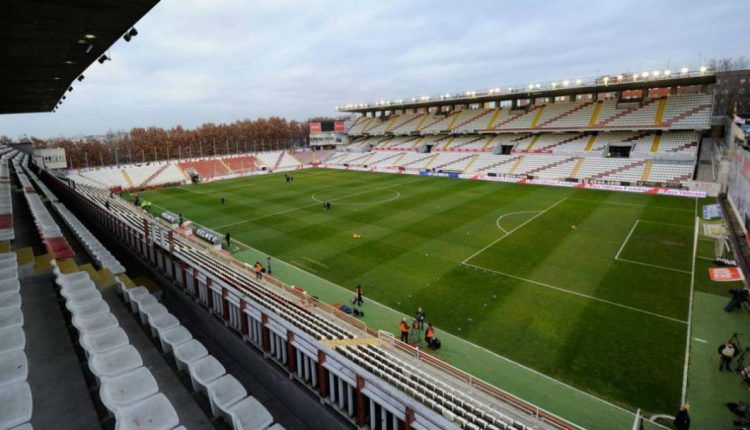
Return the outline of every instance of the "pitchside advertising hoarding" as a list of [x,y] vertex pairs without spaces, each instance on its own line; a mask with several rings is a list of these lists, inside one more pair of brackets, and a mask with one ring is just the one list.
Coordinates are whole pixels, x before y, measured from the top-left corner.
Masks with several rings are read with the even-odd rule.
[[342,170],[352,170],[389,173],[443,177],[511,183],[541,185],[602,190],[665,195],[695,198],[705,198],[707,195],[706,191],[699,190],[677,189],[662,187],[640,186],[632,186],[598,183],[583,183],[552,180],[536,179],[528,179],[506,176],[489,176],[481,174],[470,175],[465,174],[425,171],[413,171],[396,169],[373,167],[366,168],[362,167],[325,164],[318,167]]

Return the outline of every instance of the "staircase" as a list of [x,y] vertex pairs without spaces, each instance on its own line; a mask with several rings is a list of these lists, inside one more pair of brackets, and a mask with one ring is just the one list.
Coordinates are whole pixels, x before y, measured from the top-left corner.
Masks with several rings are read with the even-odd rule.
[[646,161],[640,180],[643,181],[648,181],[649,176],[653,166],[653,160],[650,159]]
[[590,151],[594,144],[597,137],[597,135],[596,134],[592,134],[589,138],[588,142],[585,148],[583,149],[587,152]]
[[652,146],[651,144],[650,152],[654,153],[657,152],[660,144],[661,139],[661,135],[657,133],[653,136]]
[[578,159],[577,157],[571,157],[560,160],[555,162],[539,167],[525,172],[526,175],[533,175],[544,170],[546,170],[572,161]]
[[470,158],[475,157],[473,156],[475,155],[471,154],[446,163],[445,163],[435,166],[436,169],[441,169],[452,164],[456,164],[469,159]]
[[570,110],[557,115],[539,124],[538,124],[537,128],[543,128],[548,125],[563,118],[571,115],[574,113],[579,111],[595,102],[591,101],[592,102],[587,102],[580,105]]
[[276,171],[279,167],[280,164],[281,166],[281,161],[284,157],[284,154],[286,154],[286,151],[281,151],[281,154],[279,154],[279,158],[276,159],[276,164],[273,165],[273,170]]
[[134,185],[126,169],[122,169],[121,172],[125,180],[128,185],[128,187],[133,187]]
[[668,127],[672,125],[673,123],[681,120],[687,117],[695,114],[706,109],[712,106],[709,104],[704,104],[693,108],[689,110],[679,114],[676,116],[662,123],[663,126]]
[[585,158],[581,157],[583,158],[579,158],[571,173],[571,178],[577,178],[577,176],[579,172],[582,167],[585,160]]
[[530,128],[533,129],[537,128],[537,125],[541,118],[545,110],[546,106],[547,105],[542,105],[537,111],[535,116],[530,125]]
[[594,180],[599,179],[637,167],[641,166],[645,164],[647,160],[642,160],[631,163],[612,169],[591,176],[589,179]]
[[163,172],[169,167],[169,163],[165,163],[158,169],[153,173],[144,181],[140,185],[141,187],[145,187],[149,185],[150,182]]
[[588,125],[590,128],[594,127],[597,121],[599,113],[600,113],[602,106],[602,102],[597,100],[597,104],[594,109],[590,118]]
[[401,115],[394,115],[389,121],[385,128],[384,132],[386,133],[390,131],[391,129],[395,124],[400,116]]
[[663,98],[659,100],[659,104],[657,108],[657,110],[654,121],[654,126],[660,126],[662,122],[663,118],[663,116],[667,103],[667,98]]
[[489,122],[486,129],[488,130],[492,130],[496,121],[502,110],[503,109],[497,108],[494,111],[494,112],[493,116]]
[[[372,153],[365,153],[363,155],[350,160],[348,160],[346,164],[351,164],[357,162],[357,161],[365,159],[373,155]],[[279,160],[277,160],[277,165],[279,164]]]
[[496,167],[516,161],[518,159],[523,158],[519,156],[515,157],[514,157],[506,159],[490,165],[483,167],[477,170],[477,172],[486,171]]
[[[459,129],[464,126],[476,120],[493,112],[493,110],[484,110],[478,114],[473,116],[468,119],[463,121],[456,126],[451,128],[450,130],[457,129]],[[470,130],[473,131],[475,130]]]

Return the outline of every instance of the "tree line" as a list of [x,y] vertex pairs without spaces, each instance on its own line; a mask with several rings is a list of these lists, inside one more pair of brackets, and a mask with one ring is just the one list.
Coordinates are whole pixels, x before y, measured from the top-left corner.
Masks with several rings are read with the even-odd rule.
[[301,148],[309,146],[309,126],[307,122],[271,117],[217,124],[207,123],[193,129],[186,129],[180,126],[168,129],[157,127],[138,127],[125,132],[109,132],[102,136],[91,136],[76,138],[61,138],[41,139],[34,137],[24,137],[14,142],[6,137],[0,137],[0,143],[30,143],[36,148],[50,148],[57,147],[65,149],[69,168],[82,168],[133,163],[144,163],[156,161],[239,153]]

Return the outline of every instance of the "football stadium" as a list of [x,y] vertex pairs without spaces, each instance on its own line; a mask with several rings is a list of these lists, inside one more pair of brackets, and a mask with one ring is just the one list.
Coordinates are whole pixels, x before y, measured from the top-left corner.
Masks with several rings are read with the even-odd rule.
[[[349,100],[300,122],[276,117],[165,130],[154,125],[97,138],[0,138],[0,339],[0,429],[449,429],[750,429],[750,341],[744,335],[750,322],[750,149],[744,117],[750,114],[750,69],[708,62],[634,72],[619,70],[476,90],[387,99],[390,88],[367,85],[370,101]],[[61,112],[87,83],[83,74],[112,60],[114,45],[137,50],[142,20],[159,0],[128,2],[91,1],[65,5],[41,1],[10,1],[2,33],[9,42],[0,58],[0,115]]]

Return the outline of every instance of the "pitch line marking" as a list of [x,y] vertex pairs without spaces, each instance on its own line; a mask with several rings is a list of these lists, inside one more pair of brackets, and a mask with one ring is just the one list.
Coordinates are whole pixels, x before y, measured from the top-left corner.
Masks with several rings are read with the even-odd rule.
[[640,220],[637,219],[634,223],[631,229],[622,244],[615,256],[614,259],[617,260],[632,235]]
[[[385,199],[377,201],[367,202],[340,203],[338,204],[344,206],[366,205],[370,205],[386,203],[393,201],[401,197],[401,193],[397,191],[389,190],[395,194]],[[321,193],[325,192],[326,190],[316,192],[311,195],[311,199],[321,204],[326,202],[322,200],[319,200],[316,196]],[[375,191],[374,189],[369,191]],[[333,200],[327,200],[332,202]]]
[[519,214],[532,213],[537,213],[541,211],[519,211],[517,212],[513,212],[501,215],[497,218],[496,223],[497,227],[504,233],[507,235],[509,232],[503,228],[500,224],[500,220],[508,216]]
[[695,337],[693,339],[698,342],[701,343],[702,343],[706,344],[707,342],[707,341],[701,338]]
[[464,264],[472,259],[476,256],[488,249],[503,239],[540,216],[544,214],[569,198],[566,197],[558,201],[552,205],[541,211],[533,211],[539,213],[529,219],[518,226],[512,229],[489,244],[473,254],[461,262],[461,264]]
[[484,267],[475,265],[468,263],[461,263],[462,265],[489,272],[526,282],[550,289],[570,294],[625,309],[645,314],[664,319],[683,324],[687,324],[687,321],[663,315],[642,309],[626,305],[616,302],[600,298],[586,294],[537,281],[498,271]]
[[688,378],[690,358],[690,341],[692,333],[692,316],[694,296],[695,274],[700,222],[698,215],[698,200],[696,197],[694,212],[695,219],[694,226],[693,251],[692,268],[690,283],[690,289],[688,313],[688,320],[686,338],[685,354],[682,389],[681,396],[681,403],[684,404],[687,402],[687,394]]
[[656,221],[651,221],[647,220],[637,219],[634,223],[631,229],[619,249],[614,258],[615,260],[629,263],[633,264],[637,264],[645,266],[678,272],[688,274],[692,274],[692,271],[688,271],[680,269],[664,266],[648,263],[627,259],[619,257],[621,253],[625,247],[636,228],[639,222],[651,222],[663,224],[679,226],[684,227],[684,226],[676,224],[664,223]]
[[672,271],[680,273],[689,274],[693,272],[680,269],[664,266],[647,263],[621,258],[615,258],[615,260],[624,262],[646,266],[660,269]]
[[[466,344],[470,347],[475,348],[499,359],[566,388],[581,395],[602,403],[621,411],[630,415],[635,415],[634,411],[629,410],[619,405],[597,396],[525,365],[475,343],[471,342],[444,329],[437,327],[436,328],[447,337],[453,338],[458,342]],[[266,254],[272,257],[275,262],[281,263],[295,270],[298,270],[325,283],[335,287],[347,293],[351,293],[351,290],[324,278],[314,273],[308,272],[301,268],[282,259]],[[403,313],[370,298],[368,302],[401,316],[406,317],[410,316]],[[232,241],[244,246],[248,249],[263,254],[265,254],[260,250],[233,238]]]
[[[213,227],[211,229],[215,230],[237,225],[256,221],[267,218],[315,206],[319,206],[321,204],[317,202],[315,203],[299,207],[291,208],[277,212],[253,218],[247,220],[243,220],[219,226]],[[423,179],[412,181],[404,182],[380,188],[372,188],[365,191],[354,193],[329,200],[331,202],[375,191],[383,190],[399,186],[406,185],[418,182],[425,180]]]
[[658,224],[673,226],[685,228],[693,229],[693,226],[686,225],[666,222],[653,220],[643,219],[639,219],[639,221],[651,223]]
[[694,212],[690,209],[677,208],[651,205],[645,204],[640,204],[621,202],[602,200],[587,199],[581,198],[570,197],[569,200],[582,201],[596,203],[602,203],[614,205],[629,206],[636,207],[649,208],[669,210],[689,212]]

